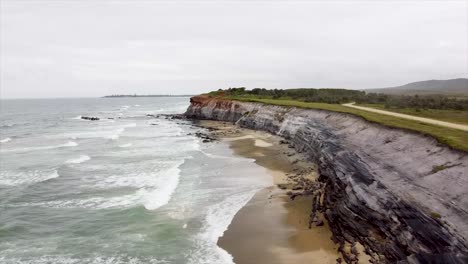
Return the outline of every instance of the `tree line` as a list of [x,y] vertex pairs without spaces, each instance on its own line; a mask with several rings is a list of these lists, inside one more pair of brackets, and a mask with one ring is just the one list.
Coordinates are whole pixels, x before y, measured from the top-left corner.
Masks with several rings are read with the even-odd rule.
[[217,96],[240,97],[249,97],[275,99],[283,99],[296,100],[306,102],[316,102],[334,104],[339,104],[353,102],[360,104],[381,104],[388,108],[403,108],[426,109],[468,110],[468,99],[452,98],[442,95],[392,95],[377,93],[367,93],[363,91],[343,89],[314,89],[310,88],[288,89],[275,89],[255,88],[249,91],[244,87],[237,88],[221,89],[210,93],[210,95]]

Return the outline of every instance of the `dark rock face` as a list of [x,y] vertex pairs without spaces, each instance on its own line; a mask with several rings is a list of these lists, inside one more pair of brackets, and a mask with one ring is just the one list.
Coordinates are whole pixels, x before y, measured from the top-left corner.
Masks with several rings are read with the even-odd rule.
[[[341,244],[358,242],[364,245],[368,254],[372,256],[374,263],[468,263],[468,248],[466,239],[468,235],[468,155],[440,145],[432,138],[370,123],[358,117],[346,114],[316,110],[308,110],[234,101],[214,99],[204,96],[191,97],[191,104],[186,113],[189,118],[235,122],[242,127],[265,131],[285,137],[284,143],[307,155],[312,160],[318,164],[320,176],[319,180],[324,186],[324,197],[321,209],[329,222],[334,235],[333,239]],[[433,168],[444,164],[446,169],[438,171]],[[345,256],[344,261],[348,263],[355,262]]]

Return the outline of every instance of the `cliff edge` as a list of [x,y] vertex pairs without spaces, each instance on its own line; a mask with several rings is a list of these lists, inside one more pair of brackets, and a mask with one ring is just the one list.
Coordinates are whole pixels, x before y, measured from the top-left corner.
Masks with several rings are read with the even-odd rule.
[[[358,242],[364,245],[368,254],[372,256],[373,263],[468,263],[468,174],[468,154],[454,150],[440,144],[433,138],[368,122],[359,117],[348,114],[318,110],[293,108],[212,98],[204,95],[191,97],[191,103],[185,115],[190,118],[235,122],[242,127],[270,132],[288,139],[296,150],[306,154],[308,158],[318,164],[320,176],[319,181],[323,183],[324,189],[320,208],[329,222],[333,232],[333,239],[341,245],[340,250],[344,251],[345,244]],[[344,257],[347,263],[356,263],[356,259]]]

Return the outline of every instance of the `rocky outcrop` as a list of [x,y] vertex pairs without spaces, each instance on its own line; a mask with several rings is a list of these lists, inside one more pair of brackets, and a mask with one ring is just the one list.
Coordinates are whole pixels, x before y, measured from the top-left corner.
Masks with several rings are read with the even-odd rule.
[[[211,98],[207,96],[194,96],[185,116],[192,118],[235,122],[242,127],[266,131],[286,138],[296,150],[305,153],[307,157],[318,164],[320,176],[319,181],[324,191],[320,208],[329,222],[334,235],[333,239],[342,246],[359,243],[365,246],[367,252],[376,263],[468,263],[468,248],[466,240],[468,236],[468,155],[439,144],[434,138],[368,122],[359,117],[347,114],[319,110],[292,108]],[[346,262],[353,263],[356,259],[344,257]]]
[[92,117],[82,116],[81,119],[86,120],[93,121],[97,121],[101,119],[97,117]]

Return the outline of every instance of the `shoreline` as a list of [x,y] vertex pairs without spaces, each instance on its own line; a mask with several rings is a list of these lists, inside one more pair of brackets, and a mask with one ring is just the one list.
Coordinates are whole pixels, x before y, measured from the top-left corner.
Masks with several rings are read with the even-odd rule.
[[[311,223],[320,223],[320,212],[325,215],[333,232],[333,241],[339,244],[339,251],[346,263],[355,263],[370,256],[372,262],[462,262],[466,260],[468,227],[463,206],[467,203],[464,173],[468,163],[468,157],[461,152],[440,144],[433,138],[399,129],[391,129],[348,114],[267,104],[212,98],[202,95],[191,98],[191,104],[184,115],[190,119],[223,121],[257,131],[263,131],[283,137],[283,144],[307,156],[308,160],[316,162],[320,173],[318,181],[301,182],[302,192],[290,192],[291,199],[303,194],[313,194]],[[363,247],[367,256],[360,255]],[[450,186],[445,185],[447,181],[452,182]]]
[[298,177],[314,181],[317,175],[315,164],[307,161],[303,155],[291,149],[286,145],[281,143],[282,139],[267,133],[240,128],[230,123],[214,121],[200,121],[199,125],[206,128],[223,143],[228,144],[235,154],[244,157],[254,159],[256,164],[265,168],[272,177],[274,185],[261,190],[241,209],[237,213],[228,228],[218,240],[218,245],[232,255],[236,264],[265,263],[279,264],[295,262],[300,263],[335,263],[342,257],[338,252],[338,245],[331,240],[332,234],[324,217],[320,216],[321,221],[320,226],[313,225],[309,230],[310,215],[312,208],[312,196],[298,196],[292,201],[289,196],[290,192],[299,188],[293,179]]

